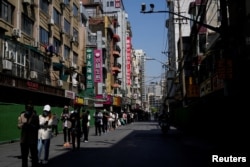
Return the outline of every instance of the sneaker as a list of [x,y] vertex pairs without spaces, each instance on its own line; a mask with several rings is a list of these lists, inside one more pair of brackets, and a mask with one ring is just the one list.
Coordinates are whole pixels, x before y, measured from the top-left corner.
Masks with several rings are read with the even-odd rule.
[[85,143],[89,141],[87,140],[84,141]]

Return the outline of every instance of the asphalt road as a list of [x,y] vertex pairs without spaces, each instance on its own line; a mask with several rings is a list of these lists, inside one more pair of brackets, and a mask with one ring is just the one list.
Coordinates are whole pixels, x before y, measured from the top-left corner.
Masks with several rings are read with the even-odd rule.
[[[157,122],[137,122],[124,126],[122,126],[114,130],[100,136],[94,136],[94,128],[91,129],[88,143],[81,142],[81,146],[80,150],[73,151],[71,148],[63,148],[63,136],[60,134],[52,139],[50,151],[50,156],[49,163],[42,166],[53,167],[132,167],[202,167],[225,166],[247,166],[246,162],[212,162],[212,156],[215,155],[226,157],[233,156],[238,158],[239,154],[232,151],[223,152],[223,149],[218,152],[217,145],[203,138],[199,138],[192,136],[185,135],[172,127],[170,131],[166,136],[162,134]],[[18,141],[17,143],[6,144],[0,145],[0,161],[1,159],[0,167],[21,167],[20,150]],[[240,156],[247,157],[244,151]]]

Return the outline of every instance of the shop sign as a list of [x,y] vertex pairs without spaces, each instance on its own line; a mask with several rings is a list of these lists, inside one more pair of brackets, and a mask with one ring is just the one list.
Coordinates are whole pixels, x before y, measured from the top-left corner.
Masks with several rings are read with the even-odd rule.
[[116,106],[121,106],[121,97],[113,97],[113,105]]
[[232,60],[228,59],[220,59],[222,60],[218,60],[217,67],[217,71],[219,79],[232,79]]
[[201,82],[200,89],[200,97],[204,96],[212,92],[212,88],[211,79],[210,78],[208,79],[202,83]]
[[38,90],[39,86],[39,84],[34,82],[28,81],[27,82],[27,87],[34,90]]
[[102,69],[103,68],[102,65],[103,65],[102,62],[102,51],[98,49],[95,49],[94,52],[94,66],[93,64],[94,68],[94,82],[97,83],[101,83],[103,82]]
[[223,80],[218,77],[218,75],[215,75],[212,79],[212,83],[213,91],[214,91],[224,88],[224,84]]
[[65,90],[65,97],[71,99],[75,99],[75,92],[67,90]]
[[89,89],[94,88],[93,73],[93,49],[89,48],[86,51],[86,72],[87,78],[86,76],[87,82],[86,88]]
[[82,98],[76,97],[75,100],[75,104],[79,105],[83,105],[84,103],[84,99]]
[[193,85],[188,85],[187,88],[187,97],[199,97],[200,95],[199,89],[198,85],[195,85],[191,84]]

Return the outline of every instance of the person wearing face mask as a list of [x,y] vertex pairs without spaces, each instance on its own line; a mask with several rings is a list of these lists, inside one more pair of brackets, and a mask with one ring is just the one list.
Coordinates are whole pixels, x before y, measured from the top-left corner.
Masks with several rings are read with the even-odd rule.
[[38,135],[39,123],[39,119],[34,109],[33,105],[31,101],[29,101],[25,106],[25,111],[22,112],[18,118],[18,128],[21,129],[20,145],[21,149],[22,167],[28,167],[28,156],[30,152],[30,154],[32,158],[32,167],[38,167],[38,162],[37,139]]
[[[51,109],[50,105],[45,105],[43,109],[43,113],[40,115],[39,116],[39,120],[40,128],[38,132],[38,156],[40,163],[45,164],[49,163],[48,162],[49,154],[50,145],[50,141],[52,136],[53,115],[51,113]],[[40,158],[44,147],[44,158],[42,161]]]
[[70,119],[69,107],[65,105],[63,109],[63,112],[61,114],[62,127],[63,131],[63,136],[64,142],[63,146],[66,147],[70,147],[71,137],[71,124],[72,126]]
[[80,113],[80,106],[75,105],[74,108],[73,112],[72,110],[70,116],[70,120],[72,124],[71,130],[72,142],[72,146],[73,150],[78,149],[79,151],[80,147],[81,132],[81,128]]

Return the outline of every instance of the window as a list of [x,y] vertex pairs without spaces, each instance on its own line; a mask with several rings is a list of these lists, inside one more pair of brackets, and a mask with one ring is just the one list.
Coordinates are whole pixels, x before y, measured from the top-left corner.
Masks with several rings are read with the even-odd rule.
[[42,44],[47,45],[49,44],[49,32],[43,28],[41,26],[40,28],[40,32],[39,30],[40,34],[40,41],[38,41]]
[[40,8],[43,12],[48,13],[49,13],[49,4],[48,0],[40,0]]
[[73,38],[74,36],[77,42],[78,40],[78,36],[79,36],[78,32],[74,27],[73,30]]
[[78,8],[74,3],[73,6],[73,16],[78,16]]
[[70,0],[63,0],[64,4],[70,4]]
[[22,27],[22,31],[31,36],[33,35],[33,28],[34,22],[25,15],[22,15],[22,25],[21,25]]
[[69,59],[70,52],[70,48],[68,46],[64,45],[64,58],[65,60]]
[[62,25],[61,24],[61,15],[59,11],[57,11],[54,7],[53,9],[53,15],[54,23],[58,26]]
[[59,54],[61,43],[59,39],[55,38],[53,39],[54,53]]
[[37,73],[42,73],[44,68],[43,60],[42,56],[38,54],[31,50],[30,51],[30,70],[33,71],[33,70],[39,72]]
[[73,55],[73,61],[72,61],[74,65],[75,63],[77,66],[78,59],[78,54],[74,52]]
[[110,7],[114,7],[114,1],[110,1]]
[[65,33],[70,34],[70,24],[65,18],[64,20],[64,27]]
[[20,48],[20,51],[18,48],[18,51],[16,55],[16,61],[15,59],[16,67],[14,71],[15,75],[22,78],[26,78],[28,77],[27,73],[28,75],[28,71],[27,71],[29,66],[29,62],[26,59],[26,52],[28,51],[24,50],[26,49]]
[[1,1],[0,2],[0,18],[11,24],[13,24],[13,17],[14,7],[10,4],[3,0]]

